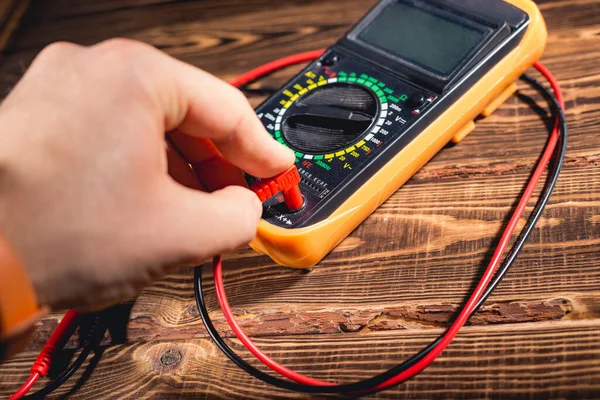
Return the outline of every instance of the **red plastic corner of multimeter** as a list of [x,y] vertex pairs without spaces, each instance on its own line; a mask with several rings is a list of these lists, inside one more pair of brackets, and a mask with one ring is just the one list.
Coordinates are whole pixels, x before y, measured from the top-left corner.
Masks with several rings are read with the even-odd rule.
[[305,202],[298,185],[301,179],[298,171],[295,165],[284,172],[272,178],[259,180],[250,187],[251,190],[255,192],[261,201],[263,202],[281,192],[283,193],[285,203],[289,210],[296,210],[302,207]]

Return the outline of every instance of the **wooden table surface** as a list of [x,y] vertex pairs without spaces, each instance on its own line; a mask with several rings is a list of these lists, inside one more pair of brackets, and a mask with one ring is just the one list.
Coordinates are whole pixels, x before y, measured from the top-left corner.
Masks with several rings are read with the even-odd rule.
[[[524,100],[529,95],[545,106],[532,90],[520,83],[522,98],[514,96],[492,116],[478,123],[477,130],[458,146],[445,149],[309,273],[277,267],[271,260],[248,249],[227,255],[225,278],[231,303],[244,328],[265,351],[292,368],[319,378],[346,381],[364,378],[390,367],[421,349],[442,331],[479,276],[508,214],[529,175],[547,137],[542,119]],[[547,0],[538,2],[549,26],[549,43],[543,60],[558,77],[565,91],[570,137],[565,167],[552,200],[516,264],[488,302],[437,361],[414,380],[376,396],[380,398],[600,398],[600,2],[596,0]],[[145,41],[180,59],[227,79],[274,58],[330,45],[373,4],[374,0],[287,0],[105,0],[101,1],[37,0],[32,2],[0,61],[0,90],[6,95],[38,51],[53,41],[64,40],[88,45],[117,35]],[[302,396],[269,387],[234,367],[206,336],[193,299],[191,269],[183,269],[147,288],[134,302],[125,332],[114,332],[92,374],[73,389],[80,374],[56,392],[74,398],[261,398]],[[28,375],[28,368],[60,316],[59,312],[44,319],[27,351],[0,366],[0,397],[7,397]],[[230,336],[209,284],[209,307],[220,331]],[[282,84],[296,69],[287,70],[266,80],[267,87]],[[120,312],[127,316],[127,304]]]

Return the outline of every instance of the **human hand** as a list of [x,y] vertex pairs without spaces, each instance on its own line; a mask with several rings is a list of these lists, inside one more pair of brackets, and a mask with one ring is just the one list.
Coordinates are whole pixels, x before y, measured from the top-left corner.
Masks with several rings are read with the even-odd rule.
[[210,194],[189,188],[173,180],[167,173],[165,132],[176,131],[191,140],[210,139],[223,156],[244,171],[259,177],[273,176],[292,165],[294,158],[292,152],[270,138],[241,92],[207,73],[173,59],[149,46],[126,40],[111,40],[88,48],[66,43],[53,44],[40,53],[24,76],[0,107],[0,228],[22,259],[30,275],[40,303],[55,308],[100,308],[132,295],[173,266],[196,264],[214,255],[247,244],[255,234],[262,208],[257,196],[246,188],[231,186]]

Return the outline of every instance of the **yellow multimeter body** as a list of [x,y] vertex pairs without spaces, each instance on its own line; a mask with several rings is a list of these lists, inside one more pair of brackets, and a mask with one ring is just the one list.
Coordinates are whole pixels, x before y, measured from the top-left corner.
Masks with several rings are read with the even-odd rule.
[[[257,113],[273,137],[296,151],[298,168],[302,175],[301,189],[307,200],[305,208],[296,212],[285,211],[281,197],[268,204],[251,247],[271,257],[276,262],[287,267],[304,268],[314,266],[449,142],[459,142],[475,128],[474,120],[480,115],[488,116],[516,90],[515,81],[540,58],[545,47],[547,34],[544,20],[535,3],[529,0],[448,0],[430,1],[381,1],[341,40],[326,51],[324,55],[292,79],[278,92],[257,108]],[[430,54],[417,54],[422,42],[429,39],[448,40],[460,48],[441,60]],[[431,25],[398,28],[405,20]],[[337,201],[322,201],[345,190]],[[335,182],[328,182],[328,174],[337,173]],[[376,100],[377,108],[368,101],[369,93]],[[464,51],[461,41],[472,47]],[[374,134],[385,129],[385,136]],[[430,31],[442,30],[441,36]],[[409,39],[397,39],[405,34]],[[462,55],[464,59],[451,63]]]

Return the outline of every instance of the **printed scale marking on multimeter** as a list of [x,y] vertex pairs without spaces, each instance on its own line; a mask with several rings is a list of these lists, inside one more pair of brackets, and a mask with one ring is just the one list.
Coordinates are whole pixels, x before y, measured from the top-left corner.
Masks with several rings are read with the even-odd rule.
[[[306,202],[304,209],[294,213],[286,212],[281,196],[267,201],[263,218],[272,224],[285,228],[301,228],[325,219],[358,187],[416,136],[421,129],[437,117],[499,58],[508,53],[518,42],[528,22],[526,14],[503,2],[504,21],[494,21],[489,11],[481,10],[486,2],[480,2],[476,8],[483,13],[477,20],[461,15],[459,0],[452,12],[446,9],[449,2],[385,1],[379,3],[349,34],[326,52],[322,58],[293,79],[257,109],[258,115],[273,138],[294,150],[298,169],[302,178],[301,186]],[[483,64],[475,71],[471,70],[478,62]],[[495,48],[502,41],[508,42],[503,47]]]

